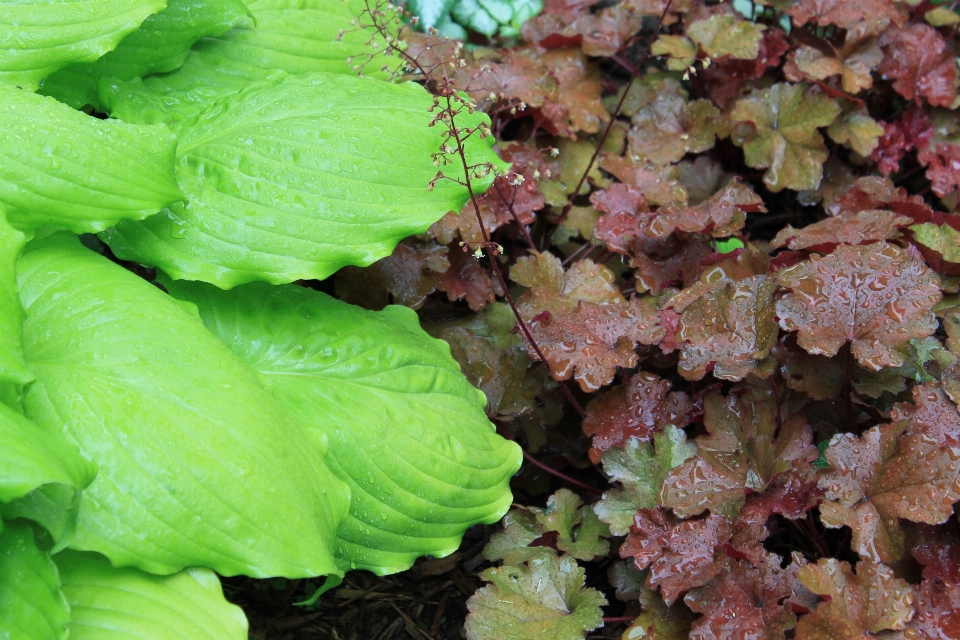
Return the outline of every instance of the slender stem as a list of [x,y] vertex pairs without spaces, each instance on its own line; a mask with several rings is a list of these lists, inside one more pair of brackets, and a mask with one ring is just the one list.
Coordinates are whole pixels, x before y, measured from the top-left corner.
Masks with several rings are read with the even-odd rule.
[[770,375],[768,378],[775,402],[776,406],[777,432],[782,428],[783,420],[782,422],[781,401],[779,392],[774,375]]
[[526,226],[521,222],[517,213],[515,212],[513,200],[508,201],[501,189],[495,181],[493,185],[502,201],[507,207],[511,215],[523,234],[525,239],[532,251],[536,251],[536,246]]
[[574,479],[560,472],[537,460],[531,455],[525,451],[523,451],[524,458],[536,466],[561,479],[573,485],[597,495],[602,495],[603,491]]
[[637,618],[630,616],[623,616],[619,617],[604,617],[603,620],[604,623],[613,623],[632,622]]
[[[620,113],[632,86],[649,56],[655,37],[651,37],[637,63],[633,68],[630,78],[624,88],[621,96],[600,138],[595,147],[594,152],[575,187],[568,197],[568,201],[554,225],[557,226],[564,221],[572,208],[572,200],[576,197],[593,167]],[[672,4],[672,0],[668,0],[660,17],[656,28],[654,32],[654,36],[658,33]],[[550,234],[545,237],[549,243]]]

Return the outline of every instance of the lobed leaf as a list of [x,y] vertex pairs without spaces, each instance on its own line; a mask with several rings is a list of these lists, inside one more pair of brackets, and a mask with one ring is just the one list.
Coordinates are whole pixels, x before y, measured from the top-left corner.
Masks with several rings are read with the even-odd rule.
[[197,305],[206,326],[255,372],[281,404],[330,445],[327,466],[352,492],[349,512],[337,531],[337,563],[343,569],[363,568],[382,575],[408,569],[420,555],[447,556],[458,548],[463,531],[472,524],[497,522],[513,500],[507,483],[522,463],[519,446],[498,436],[484,414],[485,397],[468,383],[446,345],[421,331],[414,311],[393,305],[378,313],[365,311],[306,288],[251,284],[226,293],[199,283],[171,284],[172,294]]
[[100,231],[124,219],[140,220],[155,213],[164,206],[184,198],[174,180],[173,165],[176,140],[165,128],[137,126],[114,121],[103,121],[74,110],[54,100],[0,84],[0,99],[4,104],[4,126],[0,132],[0,205],[5,207],[8,221],[15,227],[31,232],[47,224],[81,233]]
[[696,454],[696,445],[686,440],[686,432],[668,423],[662,430],[652,436],[652,444],[631,436],[624,444],[604,451],[602,459],[604,471],[612,480],[620,483],[620,487],[604,492],[602,500],[593,507],[601,521],[609,524],[611,533],[618,536],[627,535],[638,510],[656,508],[661,487],[671,470],[675,468]]
[[771,248],[788,247],[791,251],[804,249],[828,252],[839,244],[855,245],[872,243],[895,238],[900,229],[910,224],[911,219],[906,216],[901,216],[889,211],[875,209],[829,217],[821,221],[796,229],[789,225],[780,230],[771,242]]
[[58,542],[79,550],[95,550],[107,556],[115,566],[132,566],[167,575],[188,566],[205,566],[225,575],[308,577],[338,572],[334,559],[337,527],[348,509],[349,491],[325,466],[326,440],[323,434],[309,431],[276,401],[253,372],[213,337],[192,311],[133,274],[82,247],[75,237],[57,234],[32,243],[17,263],[20,295],[26,314],[24,343],[27,360],[37,378],[22,401],[27,415],[49,433],[61,435],[101,469],[95,481],[82,493],[75,535]]
[[871,428],[860,439],[850,434],[839,434],[833,437],[824,455],[831,467],[818,472],[818,485],[824,490],[825,500],[821,505],[821,519],[827,527],[850,526],[853,536],[851,546],[863,557],[873,562],[894,562],[902,557],[904,536],[897,519],[934,524],[945,522],[952,513],[952,506],[960,497],[960,450],[956,447],[940,447],[935,440],[924,435],[907,434],[897,437],[901,427],[887,425]]
[[797,190],[818,188],[822,175],[822,166],[828,155],[821,136],[816,129],[830,124],[840,112],[840,108],[835,101],[807,86],[778,83],[767,89],[757,90],[737,101],[730,116],[737,122],[750,122],[756,127],[755,131],[742,142],[746,161],[750,167],[767,169],[763,178],[764,184],[772,191],[776,192],[786,188]]
[[608,603],[596,589],[584,587],[584,571],[571,556],[536,558],[521,566],[505,566],[487,569],[480,576],[491,584],[479,589],[468,601],[469,614],[465,624],[468,640],[530,640],[547,637],[559,640],[582,640],[585,632],[603,625],[600,607]]
[[797,637],[812,640],[832,640],[836,638],[855,638],[875,635],[887,630],[903,630],[914,614],[913,597],[910,587],[905,581],[894,577],[893,570],[883,565],[865,561],[858,564],[854,573],[849,564],[830,558],[822,558],[815,564],[809,564],[800,569],[797,576],[804,586],[826,599],[813,612],[800,618],[796,631]]
[[[432,99],[425,89],[412,83],[399,85],[343,75],[314,74],[259,84],[226,99],[183,126],[177,151],[177,180],[189,200],[142,222],[125,222],[105,232],[102,237],[119,257],[159,267],[175,279],[204,280],[225,289],[256,280],[278,284],[303,279],[324,279],[345,265],[366,266],[389,254],[401,239],[424,231],[449,210],[459,210],[469,196],[465,187],[450,180],[440,180],[432,191],[428,186],[437,173],[432,158],[443,142],[441,127],[430,128]],[[502,167],[487,141],[475,135],[466,142],[468,162]],[[480,126],[486,116],[461,114],[460,127]],[[473,181],[475,191],[483,191],[493,180],[493,171]],[[443,169],[452,179],[464,173],[454,165]]]
[[17,0],[4,3],[4,10],[0,20],[0,48],[4,53],[0,67],[0,82],[33,90],[39,87],[43,79],[61,67],[73,63],[92,62],[116,47],[127,34],[137,29],[146,18],[167,6],[166,0],[81,0],[77,2],[59,2],[51,4]]
[[886,366],[900,366],[906,361],[897,348],[912,339],[930,336],[937,327],[931,309],[940,300],[939,279],[928,267],[913,260],[896,245],[881,243],[877,245],[852,247],[844,245],[828,256],[817,257],[782,271],[776,280],[779,285],[789,289],[789,293],[777,301],[776,312],[781,327],[787,331],[798,331],[798,344],[810,353],[832,356],[848,341],[852,354],[862,366],[876,372]]

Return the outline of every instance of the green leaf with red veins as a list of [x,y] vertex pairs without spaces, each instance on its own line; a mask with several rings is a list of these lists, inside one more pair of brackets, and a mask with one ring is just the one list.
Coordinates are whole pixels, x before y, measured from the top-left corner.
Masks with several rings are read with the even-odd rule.
[[549,638],[553,640],[582,640],[585,632],[603,625],[601,607],[608,603],[600,592],[584,586],[584,571],[571,556],[536,558],[521,566],[503,566],[485,570],[480,577],[491,583],[477,591],[467,602],[469,613],[465,625],[468,640],[530,640],[536,638]]
[[775,279],[764,275],[747,277],[739,282],[727,279],[699,283],[685,290],[670,300],[668,305],[681,314],[678,342],[682,340],[679,368],[681,375],[690,380],[700,380],[709,372],[722,379],[739,380],[751,373],[763,377],[769,376],[775,363],[769,356],[770,350],[776,343],[778,332],[774,317],[774,305],[773,294],[777,286]]
[[833,253],[824,257],[815,256],[781,272],[777,279],[779,286],[789,289],[789,293],[777,301],[776,310],[780,325],[785,331],[798,331],[798,344],[809,353],[834,356],[845,342],[850,342],[852,354],[863,367],[877,372],[884,367],[904,365],[905,357],[897,349],[912,339],[928,337],[936,330],[937,324],[932,309],[941,298],[938,276],[925,265],[911,259],[905,251],[892,244],[883,243],[867,246],[841,246]]
[[671,470],[695,455],[697,450],[695,445],[687,440],[683,430],[669,424],[653,436],[653,444],[631,436],[624,444],[607,450],[603,453],[602,462],[605,473],[610,477],[611,482],[618,481],[621,487],[604,492],[602,500],[593,507],[601,521],[609,524],[611,534],[620,536],[627,534],[638,510],[656,507],[660,487]]
[[735,396],[725,397],[714,391],[704,399],[704,424],[709,434],[696,438],[698,454],[672,470],[663,483],[659,497],[661,506],[669,508],[682,517],[691,517],[709,509],[711,513],[732,517],[737,515],[744,503],[747,490],[762,492],[775,476],[790,469],[793,461],[812,461],[819,455],[812,443],[812,433],[802,414],[797,413],[787,417],[778,426],[776,409],[771,401],[750,402]]
[[813,612],[800,618],[795,637],[807,640],[831,640],[873,637],[886,630],[903,630],[914,614],[912,591],[908,583],[895,577],[891,569],[881,564],[860,562],[855,574],[848,563],[824,558],[799,570],[798,577],[802,584],[825,599]]
[[733,121],[754,123],[755,131],[741,142],[737,142],[744,150],[746,162],[750,167],[767,169],[763,178],[765,185],[774,193],[786,188],[797,190],[817,190],[822,177],[822,165],[829,155],[817,128],[830,125],[841,110],[836,101],[803,84],[778,83],[767,89],[758,89],[737,101],[731,114]]
[[795,627],[796,619],[788,600],[794,592],[799,565],[793,562],[785,570],[780,567],[781,557],[768,553],[757,567],[743,560],[728,559],[723,571],[717,579],[705,586],[691,591],[683,599],[693,611],[704,615],[693,623],[690,636],[690,640],[724,640],[730,638],[782,638],[784,632]]
[[825,247],[832,247],[838,244],[868,244],[897,237],[900,229],[911,224],[912,219],[884,210],[866,210],[855,213],[850,213],[832,216],[797,230],[789,225],[780,230],[771,243],[771,248],[787,247],[791,250],[799,250],[813,247],[819,249]]
[[707,19],[697,20],[686,27],[686,33],[693,42],[697,44],[712,58],[721,58],[727,55],[734,59],[753,60],[759,55],[759,43],[763,37],[764,25],[747,21],[734,14],[717,14]]
[[960,274],[960,231],[947,224],[938,225],[930,223],[914,224],[910,228],[913,240],[920,245],[920,249],[931,265],[938,271],[955,275]]
[[633,557],[638,569],[650,568],[647,583],[650,588],[660,587],[665,601],[669,604],[675,601],[684,591],[707,584],[721,573],[726,555],[722,548],[732,535],[733,529],[731,521],[719,516],[713,515],[700,519],[675,522],[667,516],[667,512],[660,508],[638,510],[629,535],[620,550],[621,558]]
[[820,507],[822,521],[828,527],[850,526],[853,536],[851,545],[862,557],[874,562],[892,563],[902,558],[904,536],[897,519],[930,524],[942,524],[952,515],[954,503],[960,500],[960,447],[939,447],[937,442],[928,436],[912,434],[900,435],[903,425],[883,425],[867,430],[860,439],[851,434],[839,434],[833,437],[824,455],[830,467],[818,472],[818,485],[824,492],[825,500]]

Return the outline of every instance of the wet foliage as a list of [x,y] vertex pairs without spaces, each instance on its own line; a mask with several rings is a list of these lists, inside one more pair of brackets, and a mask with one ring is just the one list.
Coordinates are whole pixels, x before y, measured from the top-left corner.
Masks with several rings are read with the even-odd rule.
[[809,0],[729,4],[702,0],[551,1],[511,39],[469,34],[467,47],[452,46],[437,35],[407,31],[407,75],[433,89],[454,86],[490,116],[499,155],[513,166],[491,189],[372,267],[341,271],[336,289],[353,302],[379,308],[388,302],[415,307],[429,332],[447,341],[467,377],[486,394],[488,416],[526,451],[527,463],[513,482],[515,503],[484,550],[483,586],[468,600],[467,638],[800,638],[960,638],[960,525],[955,510],[960,497],[960,319],[957,190],[960,180],[955,3]]

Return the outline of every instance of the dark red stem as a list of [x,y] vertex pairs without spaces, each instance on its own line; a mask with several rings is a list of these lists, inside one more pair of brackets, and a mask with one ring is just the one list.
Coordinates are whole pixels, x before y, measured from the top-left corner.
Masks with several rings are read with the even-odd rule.
[[603,491],[594,487],[590,486],[560,472],[537,460],[530,454],[524,450],[523,455],[526,460],[547,472],[573,485],[597,495],[602,495]]

